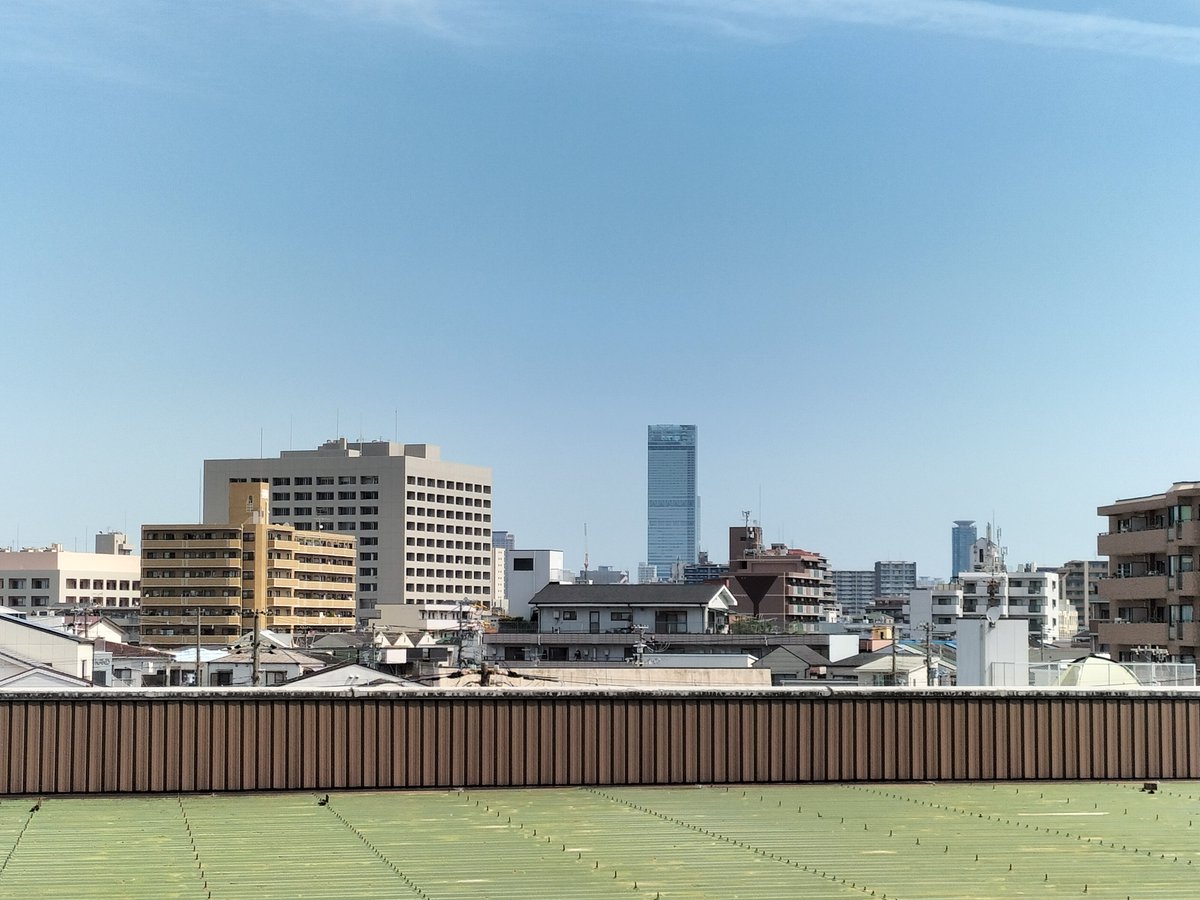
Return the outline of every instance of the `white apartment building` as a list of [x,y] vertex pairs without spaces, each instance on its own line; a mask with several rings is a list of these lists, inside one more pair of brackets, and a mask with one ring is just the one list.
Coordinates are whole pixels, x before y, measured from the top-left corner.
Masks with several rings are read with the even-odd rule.
[[1076,611],[1060,590],[1059,575],[1055,572],[1038,571],[1033,564],[1026,564],[1012,572],[983,572],[961,573],[959,582],[939,585],[931,589],[917,589],[910,594],[909,609],[910,634],[923,637],[925,623],[932,624],[934,638],[953,639],[958,619],[964,616],[983,615],[990,607],[999,607],[1003,617],[1027,619],[1030,636],[1044,642],[1070,639],[1076,634],[1078,619]]
[[439,447],[428,444],[402,444],[384,441],[357,443],[338,438],[312,450],[283,451],[278,458],[205,460],[204,464],[203,515],[205,523],[220,523],[227,517],[228,486],[231,481],[257,481],[271,484],[271,520],[308,530],[326,530],[358,536],[358,618],[360,626],[377,619],[393,625],[388,610],[404,606],[456,608],[463,604],[491,605],[493,596],[492,567],[492,469],[442,460]]
[[525,550],[513,549],[506,554],[505,575],[508,615],[529,620],[531,613],[530,601],[548,584],[574,584],[573,574],[565,569],[564,552],[560,550]]
[[0,604],[18,616],[33,617],[59,616],[71,610],[95,611],[109,616],[126,628],[135,618],[140,606],[140,557],[134,554],[125,534],[118,532],[97,534],[95,542],[96,552],[65,551],[60,543],[44,548],[0,549]]

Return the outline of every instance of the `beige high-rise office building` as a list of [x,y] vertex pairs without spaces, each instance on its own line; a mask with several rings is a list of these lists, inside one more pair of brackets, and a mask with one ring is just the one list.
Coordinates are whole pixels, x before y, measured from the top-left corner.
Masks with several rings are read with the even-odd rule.
[[144,525],[142,532],[142,643],[162,647],[190,647],[197,642],[208,647],[232,644],[257,624],[261,628],[291,635],[300,644],[327,633],[352,630],[355,625],[355,537],[329,532],[312,532],[269,522],[270,486],[259,482],[228,483],[224,524]]
[[278,458],[205,460],[204,466],[203,519],[218,523],[224,515],[225,491],[230,483],[258,481],[270,485],[270,518],[304,529],[354,534],[358,537],[358,615],[360,626],[380,617],[380,608],[390,605],[420,606],[452,616],[465,605],[491,605],[493,597],[492,564],[492,474],[490,468],[444,461],[437,445],[378,442],[354,443],[339,438],[312,450],[283,451]]

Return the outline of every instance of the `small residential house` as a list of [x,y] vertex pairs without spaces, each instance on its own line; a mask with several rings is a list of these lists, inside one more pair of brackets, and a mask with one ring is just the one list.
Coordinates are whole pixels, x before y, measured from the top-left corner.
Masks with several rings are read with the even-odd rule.
[[145,647],[135,646],[100,638],[95,641],[93,659],[93,681],[98,686],[133,688],[164,686],[168,683],[168,673],[175,663],[175,655]]
[[537,618],[539,633],[626,633],[639,629],[655,635],[722,633],[727,631],[730,612],[737,608],[737,599],[724,585],[708,584],[581,585],[549,584],[536,594],[530,604]]
[[722,584],[642,584],[638,585],[548,584],[530,601],[536,626],[532,633],[484,635],[485,647],[498,658],[512,662],[560,662],[616,664],[637,658],[642,652],[677,652],[698,646],[696,641],[729,639],[725,652],[741,652],[741,639],[729,636],[729,614],[737,607],[736,597]]
[[10,652],[0,650],[0,692],[19,691],[27,690],[34,691],[86,690],[93,689],[90,681]]
[[762,657],[754,664],[756,668],[770,669],[772,684],[778,686],[824,678],[830,661],[817,651],[806,645],[788,645],[777,647]]
[[[259,651],[260,686],[280,685],[301,675],[324,668],[329,664],[325,661],[290,649],[272,646],[264,646]],[[224,655],[206,664],[208,686],[249,686],[253,684],[254,655],[252,649],[242,649]]]
[[405,670],[417,662],[438,661],[446,657],[445,645],[440,645],[430,632],[414,631],[378,631],[373,634],[355,633],[344,633],[325,635],[313,642],[311,649],[344,661],[354,662],[394,672]]

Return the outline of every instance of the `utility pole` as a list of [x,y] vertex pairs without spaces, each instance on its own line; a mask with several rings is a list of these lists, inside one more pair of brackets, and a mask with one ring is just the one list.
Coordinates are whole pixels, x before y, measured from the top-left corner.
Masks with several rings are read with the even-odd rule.
[[261,653],[260,630],[260,612],[256,609],[253,614],[252,660],[252,685],[257,687],[261,685]]
[[927,676],[927,686],[933,686],[932,649],[931,642],[932,622],[925,622],[922,627],[925,632],[925,656]]
[[196,627],[195,656],[194,675],[195,687],[201,688],[201,610],[199,605],[196,606]]
[[897,663],[898,639],[897,622],[893,619],[891,634],[892,639],[891,672],[891,685],[895,687],[898,683],[897,678]]

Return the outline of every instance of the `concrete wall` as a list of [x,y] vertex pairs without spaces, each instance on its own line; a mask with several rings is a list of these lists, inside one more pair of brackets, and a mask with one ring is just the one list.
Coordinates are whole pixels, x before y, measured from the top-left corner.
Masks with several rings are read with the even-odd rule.
[[[529,619],[531,614],[530,602],[538,592],[552,582],[559,583],[572,583],[564,569],[564,553],[560,550],[525,550],[515,549],[506,553],[504,558],[505,570],[504,578],[508,615]],[[525,565],[532,564],[532,569],[514,569],[520,560]]]

